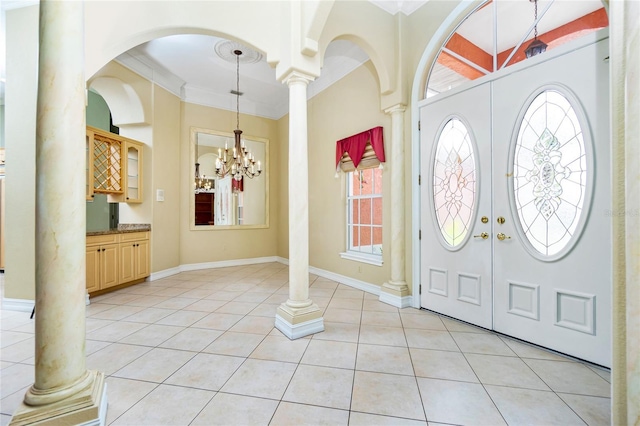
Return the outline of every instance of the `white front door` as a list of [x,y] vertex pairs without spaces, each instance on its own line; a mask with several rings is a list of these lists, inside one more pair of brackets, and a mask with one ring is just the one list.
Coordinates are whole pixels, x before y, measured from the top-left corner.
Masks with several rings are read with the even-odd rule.
[[423,221],[421,243],[422,306],[435,311],[487,328],[492,328],[491,231],[491,142],[490,109],[487,101],[490,97],[490,83],[469,89],[452,97],[445,97],[421,109],[421,148],[422,176],[421,193]]
[[[611,365],[611,265],[609,96],[608,39],[598,41],[594,41],[549,60],[531,60],[532,65],[522,64],[513,72],[498,73],[492,80],[421,107],[421,231],[421,306],[487,328],[606,366]],[[474,174],[470,175],[464,156],[438,143],[447,137],[448,123],[457,118],[466,126],[475,158]],[[475,194],[471,195],[469,176],[475,176]]]
[[[506,219],[501,225],[494,220],[494,330],[606,366],[611,366],[611,224],[609,212],[611,207],[609,101],[608,38],[493,82],[494,141],[502,146],[494,151],[493,198],[495,215]],[[501,232],[503,240],[496,239]]]

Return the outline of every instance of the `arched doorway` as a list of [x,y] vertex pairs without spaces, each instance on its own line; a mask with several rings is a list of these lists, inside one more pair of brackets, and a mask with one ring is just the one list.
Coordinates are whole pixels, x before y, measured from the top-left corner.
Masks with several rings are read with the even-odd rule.
[[[422,232],[420,267],[422,290],[419,306],[605,366],[611,366],[611,234],[608,221],[601,219],[610,210],[608,30],[598,31],[554,48],[540,56],[519,61],[513,61],[529,42],[526,34],[508,51],[493,43],[493,58],[490,54],[486,66],[478,65],[481,54],[462,40],[460,26],[441,50],[450,57],[448,70],[439,59],[432,72],[465,77],[458,88],[453,80],[446,93],[424,99],[420,105],[421,190],[420,227]],[[539,35],[554,34],[567,41],[567,28],[556,27]],[[490,7],[480,7],[477,13],[493,9],[494,17],[500,15],[497,1]]]

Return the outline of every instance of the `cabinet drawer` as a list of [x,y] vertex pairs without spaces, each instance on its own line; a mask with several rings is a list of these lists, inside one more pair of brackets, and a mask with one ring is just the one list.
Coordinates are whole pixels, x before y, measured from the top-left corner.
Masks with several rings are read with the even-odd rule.
[[120,234],[120,242],[124,242],[141,240],[145,240],[149,239],[149,232],[147,231],[145,232],[138,232],[126,233]]
[[86,236],[86,245],[88,246],[106,244],[113,244],[118,243],[118,239],[119,235],[117,234],[107,234],[103,235]]

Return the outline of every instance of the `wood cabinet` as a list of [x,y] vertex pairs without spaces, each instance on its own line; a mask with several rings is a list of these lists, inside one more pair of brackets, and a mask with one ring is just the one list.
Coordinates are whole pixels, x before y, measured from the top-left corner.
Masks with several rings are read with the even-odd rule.
[[89,293],[105,290],[119,285],[143,279],[150,275],[150,255],[149,232],[132,232],[128,233],[87,236],[86,243],[86,286]]
[[121,234],[120,253],[120,283],[124,283],[140,279],[149,276],[150,271],[149,246],[149,237],[148,232],[136,232],[138,233]]
[[195,195],[195,225],[214,225],[214,193],[199,193]]
[[119,258],[120,248],[118,242],[117,234],[111,234],[109,235],[103,235],[87,237],[86,254],[86,281],[87,291],[91,292],[104,289],[115,286],[119,284]]
[[142,184],[143,144],[127,138],[123,138],[123,159],[122,161],[124,173],[123,188],[123,193],[113,193],[108,196],[108,202],[143,203]]
[[93,127],[87,125],[86,132],[86,200],[91,200],[95,193],[108,194],[108,202],[116,202],[139,203],[143,202],[142,187],[143,143]]

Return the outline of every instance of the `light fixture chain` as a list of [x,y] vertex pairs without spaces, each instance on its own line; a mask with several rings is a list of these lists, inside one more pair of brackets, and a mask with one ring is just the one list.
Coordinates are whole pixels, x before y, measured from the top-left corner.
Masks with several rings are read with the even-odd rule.
[[239,87],[239,59],[240,55],[236,52],[237,72],[236,74],[237,78],[237,88],[236,92],[237,100],[237,124],[236,129],[239,129],[239,98],[240,94]]
[[537,39],[538,34],[537,25],[537,19],[538,21],[537,15],[538,13],[537,2],[538,4],[537,0],[535,0],[534,3],[534,19],[535,23],[534,30],[534,39]]

